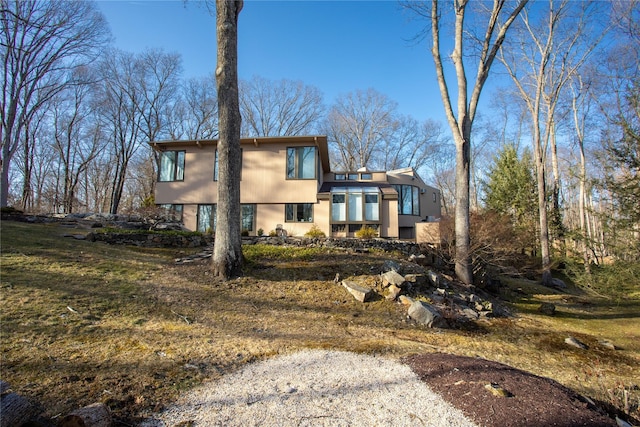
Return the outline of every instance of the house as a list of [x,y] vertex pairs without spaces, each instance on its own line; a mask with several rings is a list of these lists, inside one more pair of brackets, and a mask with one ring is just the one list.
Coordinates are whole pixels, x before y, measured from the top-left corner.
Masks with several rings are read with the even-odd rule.
[[[274,137],[242,138],[241,203],[242,229],[250,235],[257,235],[261,229],[265,235],[276,230],[285,232],[290,236],[303,236],[314,224],[330,237],[352,237],[357,230],[366,225],[377,229],[380,237],[397,238],[416,238],[415,223],[437,220],[440,216],[440,192],[436,188],[426,185],[412,168],[387,171],[331,171],[326,136],[289,136]],[[178,141],[159,141],[149,143],[159,153],[160,165],[155,191],[155,203],[174,213],[187,229],[201,231],[216,230],[217,172],[217,140],[182,140]]]

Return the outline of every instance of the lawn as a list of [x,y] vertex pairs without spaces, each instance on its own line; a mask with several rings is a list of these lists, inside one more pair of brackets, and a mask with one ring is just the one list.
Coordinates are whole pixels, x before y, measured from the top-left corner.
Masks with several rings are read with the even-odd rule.
[[[96,401],[108,404],[119,423],[130,424],[172,402],[181,392],[235,370],[248,363],[305,348],[325,348],[384,355],[393,358],[431,351],[487,358],[551,378],[595,400],[611,404],[640,419],[640,369],[640,284],[634,283],[627,298],[605,298],[571,287],[563,294],[524,280],[503,280],[502,296],[517,312],[514,317],[484,320],[475,327],[462,330],[430,330],[407,320],[405,307],[381,298],[361,304],[332,280],[336,274],[374,283],[384,261],[393,258],[414,269],[401,255],[378,252],[349,254],[339,250],[245,245],[246,275],[226,283],[211,277],[208,260],[176,265],[175,260],[198,250],[127,247],[62,237],[79,231],[56,224],[31,224],[7,221],[1,222],[0,321],[1,379],[10,383],[14,390],[41,403],[51,418]],[[545,316],[536,310],[544,300],[557,305],[557,315]],[[590,346],[588,350],[579,350],[563,343],[570,334]],[[618,349],[610,350],[599,343],[603,338],[613,342]]]

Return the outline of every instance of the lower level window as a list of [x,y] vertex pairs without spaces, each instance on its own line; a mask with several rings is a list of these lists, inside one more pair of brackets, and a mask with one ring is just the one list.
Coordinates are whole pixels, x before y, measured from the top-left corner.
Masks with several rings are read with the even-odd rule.
[[313,222],[313,203],[301,203],[297,204],[285,204],[285,222]]
[[241,207],[241,230],[244,231],[250,232],[254,231],[255,217],[255,205],[251,204],[242,204]]
[[202,204],[198,205],[197,220],[197,231],[202,232],[211,232],[215,231],[216,227],[216,204]]
[[161,204],[157,206],[164,211],[164,214],[167,219],[173,221],[182,221],[183,211],[183,204]]

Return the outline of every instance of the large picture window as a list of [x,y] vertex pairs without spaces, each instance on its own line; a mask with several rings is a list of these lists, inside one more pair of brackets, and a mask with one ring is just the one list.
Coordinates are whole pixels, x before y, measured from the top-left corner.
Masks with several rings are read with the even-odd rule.
[[313,222],[313,203],[301,203],[297,204],[285,204],[285,222]]
[[292,148],[287,148],[287,162],[286,166],[287,170],[287,179],[316,179],[316,147],[294,147]]
[[419,216],[420,212],[419,187],[408,185],[394,185],[394,187],[398,193],[399,198],[398,203],[398,213],[402,215],[412,215]]
[[216,204],[198,204],[197,221],[197,231],[204,232],[215,231],[216,227]]
[[331,220],[335,223],[338,222],[361,223],[378,222],[380,219],[380,197],[378,188],[374,187],[351,187],[347,188],[337,187],[332,190]]
[[184,180],[185,152],[183,151],[166,151],[161,154],[160,160],[159,181],[167,182],[172,181],[180,181]]

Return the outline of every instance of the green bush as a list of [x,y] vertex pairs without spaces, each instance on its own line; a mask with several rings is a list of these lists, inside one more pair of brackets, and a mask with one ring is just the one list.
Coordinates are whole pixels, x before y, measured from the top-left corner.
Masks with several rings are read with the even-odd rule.
[[370,239],[374,238],[378,236],[378,231],[374,228],[367,226],[363,226],[362,228],[355,232],[355,236],[358,238],[363,239]]
[[326,234],[315,224],[313,224],[311,228],[306,232],[304,236],[308,238],[325,238]]
[[264,235],[264,230],[261,228],[260,227],[257,231],[257,235],[260,236],[260,237]]

